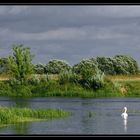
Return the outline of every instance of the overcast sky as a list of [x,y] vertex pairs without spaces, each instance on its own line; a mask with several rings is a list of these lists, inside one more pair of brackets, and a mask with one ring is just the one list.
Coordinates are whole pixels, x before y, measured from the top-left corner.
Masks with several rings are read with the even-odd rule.
[[31,48],[31,52],[36,55],[32,62],[36,63],[46,63],[52,59],[60,59],[65,60],[72,65],[77,63],[83,59],[92,57],[101,56],[113,56],[117,54],[124,54],[131,55],[140,64],[140,6],[126,6],[118,5],[110,6],[104,5],[100,6],[95,5],[75,6],[77,5],[70,6],[62,5],[52,6],[48,5],[36,6],[5,6],[1,5],[0,8],[0,57],[5,57],[12,53],[12,44],[16,43],[24,45]]

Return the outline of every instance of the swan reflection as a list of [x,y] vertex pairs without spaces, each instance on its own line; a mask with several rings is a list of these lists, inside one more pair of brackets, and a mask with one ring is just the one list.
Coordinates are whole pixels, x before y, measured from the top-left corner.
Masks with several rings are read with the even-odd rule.
[[127,132],[127,119],[123,119],[124,131]]

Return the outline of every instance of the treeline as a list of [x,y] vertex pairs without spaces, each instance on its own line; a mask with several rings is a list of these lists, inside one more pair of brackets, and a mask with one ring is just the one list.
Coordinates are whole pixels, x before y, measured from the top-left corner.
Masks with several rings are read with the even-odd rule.
[[70,66],[68,63],[68,62],[61,60],[55,60],[57,59],[51,60],[47,63],[49,64],[38,64],[34,66],[35,73],[38,74],[59,74],[61,71],[72,70],[72,71],[77,73],[78,74],[82,72],[83,70],[84,69],[89,70],[89,69],[93,71],[97,70],[97,69],[103,72],[104,72],[104,74],[116,75],[121,74],[136,74],[139,72],[139,68],[137,62],[131,56],[121,55],[117,55],[113,57],[97,57],[95,58],[85,59],[81,61],[77,64],[73,65],[75,66]]
[[[85,59],[81,60],[79,63],[72,66],[67,62],[65,60],[61,60],[55,59],[51,60],[46,64],[35,64],[33,65],[34,73],[37,74],[61,74],[59,73],[63,71],[67,71],[71,70],[76,73],[79,74],[85,69],[87,70],[91,69],[90,70],[94,71],[98,69],[99,71],[104,72],[104,74],[110,75],[127,74],[135,74],[139,73],[139,68],[137,62],[131,56],[123,55],[117,55],[113,57],[100,57]],[[0,73],[8,73],[9,69],[8,68],[8,58],[0,58]]]
[[[21,95],[21,96],[25,95],[29,96],[30,95],[37,95],[42,93],[46,96],[56,96],[58,93],[58,96],[73,96],[88,96],[84,94],[89,92],[89,96],[93,96],[91,92],[97,93],[97,91],[101,90],[100,94],[101,93],[118,93],[120,86],[116,85],[111,81],[105,78],[105,75],[132,74],[137,74],[139,71],[138,64],[132,57],[124,55],[117,55],[113,57],[100,57],[85,59],[80,61],[79,63],[72,66],[67,63],[66,61],[54,59],[55,60],[51,60],[46,64],[36,64],[36,65],[32,63],[33,56],[30,51],[30,49],[25,47],[22,45],[13,45],[13,54],[6,58],[0,58],[0,72],[10,75],[9,80],[0,82],[0,94],[3,95]],[[52,74],[53,78],[50,77]]]

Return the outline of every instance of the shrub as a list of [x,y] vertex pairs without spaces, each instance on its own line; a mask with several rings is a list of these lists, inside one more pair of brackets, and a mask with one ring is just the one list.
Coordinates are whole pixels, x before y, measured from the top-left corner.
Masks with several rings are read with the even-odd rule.
[[33,73],[33,66],[32,61],[33,55],[31,55],[30,50],[29,48],[26,48],[22,45],[13,45],[13,55],[11,56],[9,56],[8,61],[8,65],[9,71],[13,77],[13,78],[17,78],[16,79],[21,81],[22,82],[26,81],[29,75]]
[[32,95],[30,87],[26,85],[27,86],[23,85],[15,85],[13,88],[13,94],[15,94],[17,96],[31,96]]
[[32,77],[28,79],[28,83],[34,85],[38,85],[40,82],[39,76],[37,75],[32,75]]
[[132,57],[123,55],[117,55],[113,58],[114,62],[113,60],[114,66],[114,67],[116,74],[137,74],[139,71],[138,64],[137,63]]
[[87,76],[89,70],[89,74],[94,73],[92,74],[96,73],[96,72],[98,69],[98,62],[97,64],[96,60],[92,59],[85,59],[83,60],[79,63],[73,66],[73,71],[78,74],[82,74],[80,75],[85,76],[83,75]]
[[34,70],[36,74],[44,74],[45,72],[45,65],[43,64],[38,64],[34,65]]
[[79,63],[73,66],[73,71],[81,76],[81,79],[79,81],[80,84],[86,88],[93,89],[95,90],[101,88],[104,84],[103,77],[104,79],[104,73],[102,72],[101,71],[98,67],[98,65],[97,61],[93,58],[89,59],[87,59],[83,60]]
[[8,73],[8,59],[6,58],[0,58],[0,74],[4,73]]
[[75,73],[71,70],[67,71],[62,71],[59,75],[59,82],[60,84],[64,84],[70,82],[68,83],[73,83],[77,84],[78,83],[80,78],[78,74]]
[[69,70],[71,69],[71,67],[67,62],[62,60],[58,60],[54,59],[54,60],[49,61],[45,68],[45,72],[51,74],[58,74],[62,71]]
[[80,81],[80,82],[84,87],[95,90],[102,88],[104,85],[104,73],[103,73],[99,70],[93,75],[92,73],[90,76],[88,72],[88,76],[85,77],[85,75]]
[[97,57],[96,60],[98,62],[98,66],[100,70],[106,74],[115,74],[114,66],[113,61],[113,59],[111,58],[101,57]]

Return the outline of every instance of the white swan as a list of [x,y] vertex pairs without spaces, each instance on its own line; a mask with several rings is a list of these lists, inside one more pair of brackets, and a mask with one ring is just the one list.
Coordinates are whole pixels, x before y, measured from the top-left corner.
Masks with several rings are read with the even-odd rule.
[[128,116],[127,112],[126,114],[127,110],[127,107],[124,107],[124,113],[121,114],[122,118],[126,120]]

